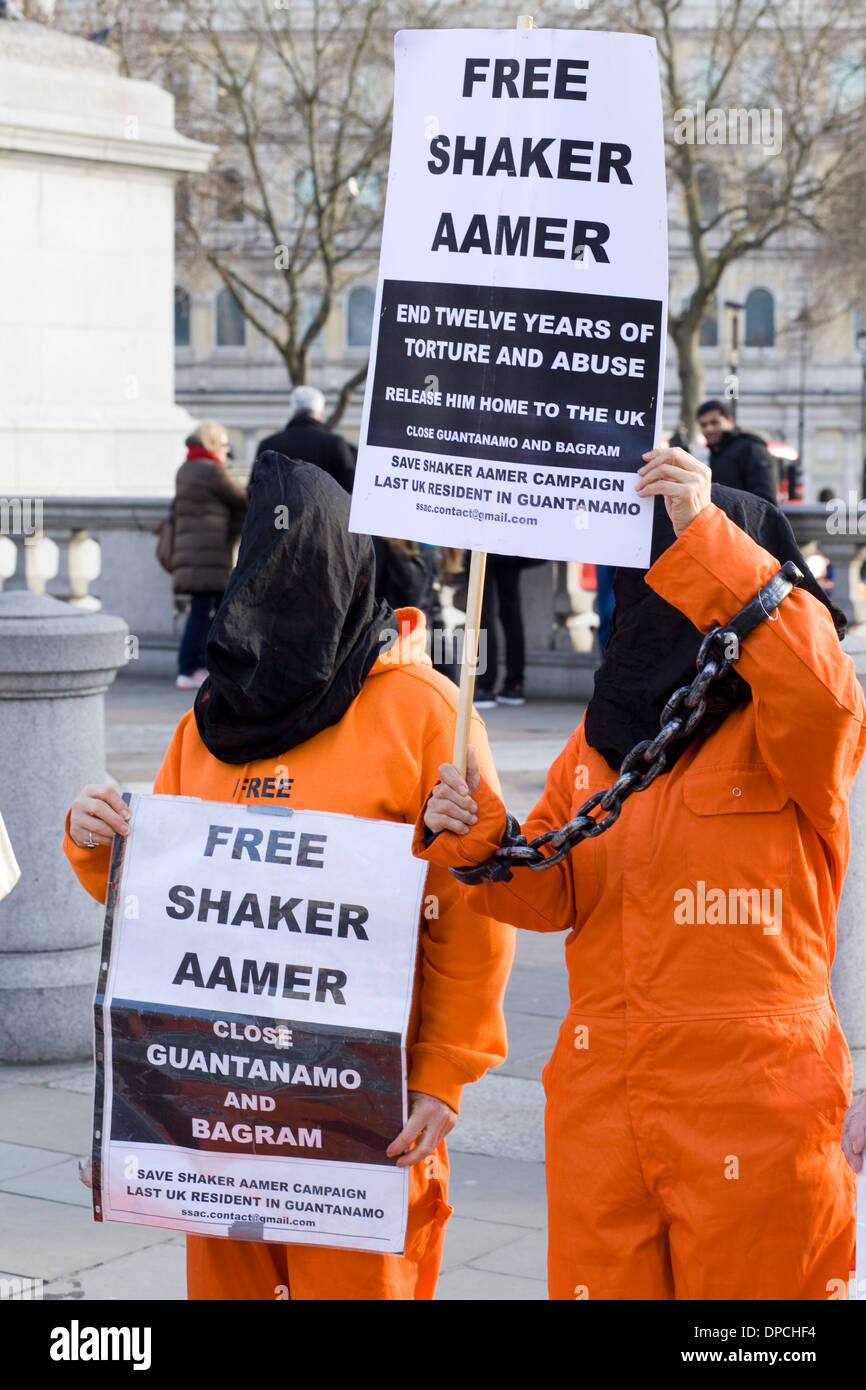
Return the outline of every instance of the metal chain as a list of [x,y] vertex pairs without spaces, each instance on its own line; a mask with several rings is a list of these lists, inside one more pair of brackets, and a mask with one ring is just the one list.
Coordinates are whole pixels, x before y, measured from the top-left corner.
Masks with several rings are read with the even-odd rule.
[[[578,843],[606,832],[619,819],[624,801],[634,793],[645,790],[666,768],[669,745],[687,743],[698,733],[707,708],[707,695],[711,685],[726,674],[739,654],[739,644],[763,619],[768,618],[803,576],[794,562],[786,562],[771,580],[723,627],[716,624],[704,637],[696,657],[697,674],[690,685],[678,688],[667,701],[660,718],[660,731],[654,738],[641,741],[625,756],[615,783],[589,797],[564,827],[545,832],[528,843],[515,818],[509,814],[503,843],[488,859],[468,869],[450,869],[455,877],[467,884],[511,880],[511,867],[525,867],[538,871],[559,864]],[[547,845],[551,852],[541,853]]]

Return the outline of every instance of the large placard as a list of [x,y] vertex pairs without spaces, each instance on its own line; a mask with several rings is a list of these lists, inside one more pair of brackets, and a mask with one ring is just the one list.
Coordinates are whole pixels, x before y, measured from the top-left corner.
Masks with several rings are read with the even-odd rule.
[[111,870],[99,988],[95,1004],[97,1083],[94,1129],[94,1213],[98,1219],[168,1227],[196,1234],[396,1252],[404,1248],[409,1175],[384,1153],[406,1120],[406,1035],[412,999],[418,924],[426,866],[410,856],[411,826],[341,815],[162,796],[134,796],[128,838],[116,841]]
[[368,373],[351,521],[352,529],[498,553],[643,566],[649,563],[652,501],[637,498],[634,484],[641,456],[657,442],[665,356],[667,267],[666,195],[662,115],[655,40],[642,35],[530,29],[401,32],[396,38],[395,114],[370,367]]

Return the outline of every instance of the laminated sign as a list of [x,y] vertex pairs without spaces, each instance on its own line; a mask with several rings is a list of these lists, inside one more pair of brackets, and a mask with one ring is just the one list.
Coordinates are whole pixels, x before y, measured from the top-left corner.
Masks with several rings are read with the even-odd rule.
[[436,544],[533,557],[646,566],[650,556],[652,501],[635,495],[635,472],[656,441],[664,368],[667,272],[666,190],[662,114],[655,40],[635,34],[524,29],[401,32],[397,35],[394,124],[373,337],[353,498],[352,529]]
[[116,838],[111,870],[100,980],[95,1005],[97,1073],[93,1160],[95,1218],[178,1229],[193,1234],[401,1253],[404,1245],[409,1175],[384,1153],[406,1119],[406,1034],[412,998],[418,922],[426,867],[410,856],[411,826],[335,814],[211,803],[183,797],[134,796],[128,838]]

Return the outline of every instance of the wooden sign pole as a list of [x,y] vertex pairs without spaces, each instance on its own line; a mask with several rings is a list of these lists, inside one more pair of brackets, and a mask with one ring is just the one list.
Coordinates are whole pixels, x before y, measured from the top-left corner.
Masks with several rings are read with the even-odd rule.
[[[487,552],[473,551],[471,555],[458,707],[453,760],[455,766],[462,776],[466,774],[469,734],[478,661],[478,652],[482,605],[487,557]],[[528,29],[534,27],[533,15],[520,15],[517,20],[517,29]],[[490,679],[495,679],[495,672]]]

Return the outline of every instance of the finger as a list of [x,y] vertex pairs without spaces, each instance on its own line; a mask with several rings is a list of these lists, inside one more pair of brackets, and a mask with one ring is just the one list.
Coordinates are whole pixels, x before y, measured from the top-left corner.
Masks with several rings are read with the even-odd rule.
[[850,1142],[853,1152],[860,1155],[866,1147],[866,1129],[862,1127],[852,1129],[850,1137]]
[[404,1127],[388,1147],[385,1152],[388,1157],[395,1157],[404,1153],[423,1131],[426,1122],[424,1115],[416,1112],[410,1115]]
[[455,800],[455,794],[438,796],[431,799],[430,807],[433,814],[447,815],[459,820],[467,825],[473,823],[478,819],[473,809],[474,803],[467,799]]
[[415,1165],[434,1153],[439,1142],[433,1138],[429,1131],[425,1128],[416,1147],[406,1154],[397,1159],[396,1167],[407,1168]]
[[441,783],[463,796],[469,796],[468,788],[465,780],[453,764],[441,764],[438,770]]
[[129,828],[127,819],[100,798],[88,798],[81,807],[82,814],[99,820],[116,832],[126,834]]
[[692,485],[703,475],[669,461],[661,461],[654,464],[647,465],[638,471],[640,479],[644,483],[658,477],[666,477],[676,479]]
[[472,797],[467,793],[461,793],[440,782],[434,789],[431,799],[469,811],[476,809]]
[[434,788],[429,802],[440,809],[458,810],[473,814],[477,809],[476,804],[468,793],[460,793],[453,788],[443,783],[438,783]]
[[860,1173],[863,1161],[861,1155],[855,1152],[852,1146],[851,1139],[851,1135],[842,1135],[841,1145],[844,1156],[849,1165],[855,1173]]
[[463,835],[468,834],[470,827],[452,817],[440,816],[431,818],[430,822],[427,822],[431,831],[435,834],[439,834],[446,831],[459,835]]
[[130,818],[130,810],[127,804],[124,800],[119,790],[115,787],[106,787],[103,792],[102,799],[106,802],[127,822]]
[[643,481],[637,485],[636,492],[639,496],[646,497],[658,495],[684,500],[694,495],[691,485],[685,485],[681,482],[676,482],[669,479],[662,478],[649,482]]
[[641,455],[646,464],[661,460],[670,459],[690,466],[694,466],[699,470],[705,468],[705,464],[687,451],[677,447],[664,446],[655,449]]
[[96,844],[110,845],[114,837],[113,832],[109,831],[102,821],[90,816],[80,816],[70,822],[71,838],[81,847],[88,847],[85,843],[91,837]]

